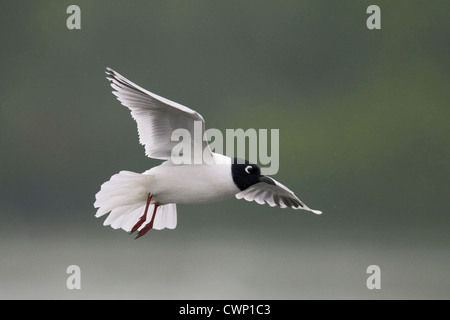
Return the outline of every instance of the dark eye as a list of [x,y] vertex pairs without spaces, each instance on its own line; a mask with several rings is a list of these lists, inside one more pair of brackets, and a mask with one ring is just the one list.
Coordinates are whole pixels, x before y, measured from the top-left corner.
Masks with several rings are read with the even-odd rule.
[[249,167],[248,165],[245,169],[246,173],[251,174],[251,172],[253,168],[253,167],[249,165]]

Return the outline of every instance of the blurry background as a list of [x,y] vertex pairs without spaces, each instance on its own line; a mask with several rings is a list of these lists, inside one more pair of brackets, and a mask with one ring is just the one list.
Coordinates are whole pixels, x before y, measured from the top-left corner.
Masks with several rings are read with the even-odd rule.
[[[49,299],[132,298],[155,299],[446,299],[450,298],[449,209],[449,101],[449,1],[410,1],[406,4],[389,1],[137,1],[43,1],[4,1],[0,7],[1,72],[0,83],[0,298]],[[264,206],[234,199],[207,205],[178,205],[178,227],[174,230],[153,231],[137,241],[125,232],[102,226],[104,218],[95,219],[94,197],[101,184],[119,170],[143,171],[161,162],[144,157],[144,148],[139,145],[135,122],[112,94],[104,73],[107,65],[147,89],[201,112],[209,128],[280,129],[280,169],[275,178],[293,190],[311,208],[323,210],[323,215]],[[371,3],[381,6],[381,30],[367,30],[367,8]],[[81,7],[81,30],[66,29],[67,8],[71,3]],[[67,267],[74,264],[81,266],[81,290],[66,289]],[[367,266],[378,265],[381,269],[381,290],[367,290]]]

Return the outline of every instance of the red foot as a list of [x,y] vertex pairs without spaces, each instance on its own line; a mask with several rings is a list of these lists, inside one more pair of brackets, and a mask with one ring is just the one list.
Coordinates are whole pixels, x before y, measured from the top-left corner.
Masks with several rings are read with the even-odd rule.
[[152,229],[155,217],[155,215],[156,211],[159,206],[160,205],[156,204],[155,205],[153,213],[151,220],[144,228],[139,231],[138,236],[134,239],[137,239],[141,237],[147,233],[150,229]]
[[147,213],[152,196],[149,192],[147,199],[145,210],[144,214],[141,217],[138,221],[133,227],[130,233],[132,233],[134,232],[145,222],[147,217]]

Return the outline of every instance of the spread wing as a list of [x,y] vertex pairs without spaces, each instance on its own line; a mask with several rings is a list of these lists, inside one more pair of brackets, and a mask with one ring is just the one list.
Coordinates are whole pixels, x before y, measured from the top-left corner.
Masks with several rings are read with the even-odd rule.
[[172,151],[175,146],[180,143],[180,140],[171,141],[172,133],[177,129],[184,129],[190,132],[192,157],[203,156],[193,151],[198,150],[205,151],[210,155],[211,153],[205,135],[205,123],[203,117],[195,111],[187,107],[157,95],[140,87],[110,68],[107,68],[106,74],[109,81],[114,90],[113,93],[122,104],[130,109],[132,117],[137,123],[139,138],[140,143],[145,146],[145,152],[148,157],[157,159],[166,160],[171,158]]
[[236,195],[236,199],[244,199],[248,201],[254,201],[260,204],[267,204],[272,207],[277,206],[284,208],[289,207],[293,209],[301,209],[312,212],[316,214],[321,214],[321,211],[311,209],[305,205],[302,201],[298,199],[292,191],[282,184],[272,178],[264,177],[265,182],[260,182],[253,185],[237,194]]

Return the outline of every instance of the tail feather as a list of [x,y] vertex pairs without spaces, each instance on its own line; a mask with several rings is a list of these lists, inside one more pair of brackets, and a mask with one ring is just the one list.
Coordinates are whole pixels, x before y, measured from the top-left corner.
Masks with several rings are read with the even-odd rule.
[[139,202],[139,204],[126,205],[124,206],[118,207],[112,210],[111,212],[105,220],[103,224],[105,226],[112,225],[119,217],[128,212],[129,214],[136,209],[142,207],[142,206]]
[[153,226],[154,229],[159,230],[166,228],[173,229],[176,227],[177,221],[177,213],[176,204],[169,204],[161,206],[160,206],[156,214]]
[[[122,229],[129,232],[144,213],[152,177],[151,175],[141,174],[128,171],[122,171],[117,174],[113,175],[110,180],[106,182],[102,185],[100,190],[96,195],[96,200],[93,207],[98,208],[95,216],[100,217],[109,213],[103,224],[108,225],[115,229]],[[166,204],[164,205],[159,205],[155,214],[153,225],[153,229],[160,230],[165,228],[174,229],[177,223],[177,215],[176,204]],[[138,230],[144,228],[146,224],[150,222],[155,204],[150,204],[148,209],[147,220]]]
[[122,229],[128,232],[131,231],[132,226],[136,223],[139,218],[144,212],[144,207],[142,206],[138,206],[140,207],[133,209],[135,210],[129,210],[115,219],[111,224],[111,227],[115,229]]

